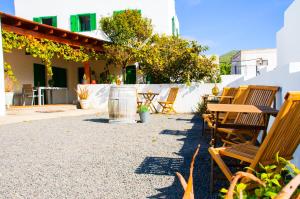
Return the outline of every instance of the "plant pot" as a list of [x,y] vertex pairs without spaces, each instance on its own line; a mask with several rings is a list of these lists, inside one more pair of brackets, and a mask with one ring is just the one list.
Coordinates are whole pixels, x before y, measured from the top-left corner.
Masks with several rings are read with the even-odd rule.
[[81,109],[88,109],[89,107],[89,101],[87,100],[81,100],[79,101],[80,103]]
[[150,112],[141,112],[139,113],[140,117],[141,123],[147,123],[149,120],[150,116]]
[[5,104],[8,109],[13,103],[13,100],[14,92],[5,92]]

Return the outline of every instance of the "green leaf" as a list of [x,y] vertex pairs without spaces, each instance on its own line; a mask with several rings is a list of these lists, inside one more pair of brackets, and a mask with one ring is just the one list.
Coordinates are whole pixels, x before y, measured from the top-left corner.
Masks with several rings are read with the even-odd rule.
[[219,191],[222,193],[227,193],[229,191],[227,189],[223,188]]
[[239,191],[239,193],[244,191],[246,189],[247,185],[243,183],[239,183],[236,187],[238,193]]

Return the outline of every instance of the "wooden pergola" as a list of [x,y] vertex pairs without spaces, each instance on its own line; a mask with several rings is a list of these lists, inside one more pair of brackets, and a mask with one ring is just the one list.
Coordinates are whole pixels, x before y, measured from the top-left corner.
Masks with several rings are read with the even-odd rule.
[[0,11],[0,15],[2,24],[2,29],[8,31],[13,32],[20,35],[31,36],[38,39],[47,39],[56,42],[60,43],[67,44],[73,47],[79,47],[81,46],[89,49],[93,49],[98,52],[103,52],[103,45],[106,41],[76,33],[70,31],[39,23],[22,18],[11,15],[1,12]]
[[[47,39],[59,43],[66,44],[74,48],[85,47],[83,48],[92,49],[98,53],[104,53],[103,48],[103,44],[107,43],[107,41],[88,36],[87,36],[51,26],[39,23],[15,16],[1,12],[0,13],[0,116],[5,114],[5,102],[4,79],[4,63],[3,59],[2,36],[2,30],[3,30],[15,33],[19,35],[31,36],[37,39]],[[84,65],[85,73],[89,79],[90,70],[90,66],[87,61]]]

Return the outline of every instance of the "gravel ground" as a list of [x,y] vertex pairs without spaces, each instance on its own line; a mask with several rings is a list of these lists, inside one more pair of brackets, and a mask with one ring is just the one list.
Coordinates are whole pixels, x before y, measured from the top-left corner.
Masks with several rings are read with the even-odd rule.
[[208,137],[200,137],[201,125],[200,119],[192,115],[176,115],[172,116],[160,115],[151,115],[151,122],[147,124],[108,124],[108,118],[93,115],[87,116],[62,118],[36,121],[0,126],[0,198],[103,198],[107,199],[120,198],[182,198],[182,189],[175,175],[175,171],[180,171],[186,178],[192,154],[199,142],[201,143],[201,150],[195,166],[195,186],[196,198],[207,198],[209,177],[209,157],[207,152],[208,142]]

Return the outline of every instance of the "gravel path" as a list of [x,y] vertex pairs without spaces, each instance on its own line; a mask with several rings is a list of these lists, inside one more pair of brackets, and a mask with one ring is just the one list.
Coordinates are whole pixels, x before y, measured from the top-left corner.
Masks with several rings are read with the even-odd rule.
[[[174,116],[158,115],[152,115],[150,124],[108,124],[106,117],[92,115],[92,116],[73,117],[26,122],[16,124],[0,126],[0,198],[103,198],[107,199],[120,198],[180,198],[182,191],[178,181],[175,177],[175,172],[179,171],[188,177],[188,170],[192,154],[198,143],[201,129],[200,120],[192,115],[178,115]],[[195,186],[197,197],[206,198],[208,187],[209,158],[207,152],[207,138],[200,139],[201,151],[196,163]]]

